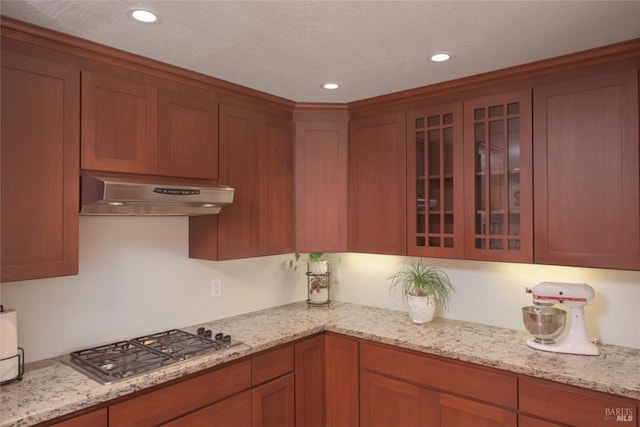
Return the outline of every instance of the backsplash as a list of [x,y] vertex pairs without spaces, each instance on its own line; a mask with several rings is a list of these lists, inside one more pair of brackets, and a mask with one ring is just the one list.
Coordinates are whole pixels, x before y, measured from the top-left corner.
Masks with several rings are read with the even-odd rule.
[[[25,350],[27,362],[53,357],[86,347],[172,328],[178,328],[306,299],[304,277],[291,271],[287,264],[292,254],[219,262],[188,259],[188,220],[184,217],[80,217],[80,271],[78,276],[5,283],[1,285],[1,303],[18,311],[18,342]],[[640,272],[635,272],[499,263],[428,259],[429,264],[445,269],[456,289],[448,312],[436,314],[444,317],[524,330],[519,307],[532,304],[524,288],[545,280],[588,282],[597,292],[595,304],[584,309],[589,334],[605,343],[640,348],[640,335],[637,330],[640,314],[633,302],[640,301]],[[405,310],[399,298],[390,296],[388,278],[406,257],[346,253],[334,256],[340,258],[341,281],[332,288],[331,299],[368,305]],[[221,278],[222,296],[210,298],[211,278]]]

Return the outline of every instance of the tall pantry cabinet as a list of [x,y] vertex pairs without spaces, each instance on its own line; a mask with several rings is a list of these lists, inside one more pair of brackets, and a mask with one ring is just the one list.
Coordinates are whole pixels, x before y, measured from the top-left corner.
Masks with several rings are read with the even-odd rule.
[[26,57],[9,52],[3,39],[2,63],[1,198],[1,238],[2,282],[78,274],[79,151],[80,69],[33,57]]

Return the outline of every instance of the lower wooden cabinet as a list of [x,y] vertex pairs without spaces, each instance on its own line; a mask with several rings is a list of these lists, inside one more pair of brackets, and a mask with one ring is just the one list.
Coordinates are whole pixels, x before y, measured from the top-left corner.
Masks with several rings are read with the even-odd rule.
[[[551,423],[557,423],[563,426],[605,427],[610,426],[635,426],[638,421],[638,408],[635,400],[542,380],[527,378],[521,378],[519,382],[519,409],[525,421],[521,425],[526,427],[539,425],[543,426],[547,424],[536,424],[538,418]],[[535,421],[528,418],[535,417]]]
[[440,421],[438,407],[438,393],[410,383],[369,372],[362,372],[360,384],[360,417],[361,425],[374,427],[403,426],[409,427],[413,426],[417,427],[440,426]]
[[163,425],[167,427],[182,427],[205,426],[243,427],[250,426],[252,422],[251,412],[247,409],[251,407],[252,395],[251,391],[246,391],[239,394],[195,412]]
[[189,379],[109,406],[109,426],[130,426],[135,427],[157,425],[170,421],[180,416],[201,408],[251,387],[251,361],[247,360],[239,363],[235,363],[212,372],[198,376]]
[[60,427],[108,427],[108,408],[103,408],[67,419],[58,423],[50,424],[51,426]]
[[439,394],[438,404],[440,415],[440,426],[446,427],[453,426],[494,427],[511,427],[517,425],[517,412],[463,398],[457,397],[443,393]]
[[359,425],[359,370],[359,350],[360,342],[356,339],[334,334],[327,334],[325,344],[326,390],[326,427],[355,426]]
[[252,427],[290,427],[294,426],[294,391],[295,387],[294,374],[292,373],[271,381],[253,389],[252,390]]
[[295,426],[316,427],[325,426],[325,410],[326,406],[325,391],[325,335],[318,335],[295,344]]

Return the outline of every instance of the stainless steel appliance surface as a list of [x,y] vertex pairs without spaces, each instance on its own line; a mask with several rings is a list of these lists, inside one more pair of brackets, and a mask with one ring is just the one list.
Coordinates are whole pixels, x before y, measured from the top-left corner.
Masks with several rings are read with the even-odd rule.
[[167,182],[148,181],[144,178],[130,178],[102,177],[81,175],[81,206],[80,215],[111,215],[192,216],[214,214],[218,214],[222,208],[232,203],[234,196],[234,188],[223,185],[209,185],[201,184],[197,186],[192,185]]
[[160,332],[130,340],[120,341],[72,352],[63,361],[98,382],[105,385],[135,377],[186,359],[226,349],[242,343],[220,332],[213,337],[211,331],[200,327],[196,334],[177,329]]

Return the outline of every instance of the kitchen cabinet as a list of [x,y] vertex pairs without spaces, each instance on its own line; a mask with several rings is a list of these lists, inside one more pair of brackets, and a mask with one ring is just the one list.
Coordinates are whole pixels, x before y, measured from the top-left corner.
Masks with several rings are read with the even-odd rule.
[[310,108],[297,108],[294,114],[295,128],[295,252],[345,252],[347,248],[347,198],[348,114],[346,108],[327,108],[317,112]]
[[438,406],[438,393],[413,384],[365,371],[361,375],[361,412],[360,417],[362,425],[375,427],[376,426],[383,427],[396,425],[409,427],[440,426]]
[[217,370],[187,379],[109,406],[109,426],[134,426],[157,425],[167,422],[226,398],[242,391],[247,390],[251,387],[251,360],[246,360],[242,362],[227,365]]
[[326,427],[353,426],[360,425],[359,410],[359,341],[354,338],[328,333],[325,340],[326,392]]
[[293,154],[292,121],[290,114],[273,109],[254,109],[247,105],[222,104],[219,109],[220,155],[220,181],[235,188],[234,201],[216,216],[189,217],[189,257],[216,260],[234,259],[293,252]]
[[108,427],[108,408],[101,408],[66,420],[50,425],[57,427]]
[[524,90],[471,99],[464,102],[464,155],[465,173],[464,177],[465,193],[465,259],[520,262],[533,262],[532,116],[531,90]]
[[162,425],[166,427],[182,427],[205,426],[250,426],[252,422],[251,411],[247,410],[252,404],[252,398],[251,391],[246,391],[221,401]]
[[526,417],[521,426],[536,426],[538,420],[551,423],[557,423],[564,426],[591,427],[629,425],[633,426],[638,421],[637,404],[635,400],[593,391],[571,386],[533,378],[521,377],[519,383],[519,405],[520,413]]
[[82,74],[82,148],[81,168],[87,170],[157,175],[214,180],[218,178],[217,105],[212,94],[205,90],[156,78],[142,73],[99,64],[89,63],[96,71],[84,70]]
[[380,344],[360,342],[360,388],[361,422],[366,425],[389,425],[395,416],[400,417],[402,425],[452,426],[456,425],[493,426],[513,426],[517,424],[517,376],[499,371],[446,360]]
[[406,216],[405,212],[406,202],[406,114],[402,112],[352,119],[350,123],[349,144],[349,212],[348,250],[354,252],[402,255],[406,254]]
[[294,425],[295,407],[294,346],[288,345],[283,347],[266,352],[254,357],[252,363],[252,382],[254,386],[252,390],[252,427],[267,426],[280,426],[285,427]]
[[2,62],[1,133],[1,216],[2,220],[1,239],[1,282],[72,275],[78,274],[79,153],[80,72],[77,68],[7,51],[3,40]]
[[325,394],[326,390],[325,385],[325,335],[318,335],[295,344],[295,422],[296,426],[319,427],[325,426],[325,413],[326,403]]
[[291,373],[287,375],[271,381],[252,390],[252,427],[260,427],[264,426],[279,427],[293,427],[295,421],[294,417],[295,413],[294,403],[295,395],[295,387],[294,374]]
[[636,69],[608,72],[603,72],[534,88],[535,263],[639,270],[640,266],[640,207],[638,113],[638,73]]
[[409,111],[407,115],[407,245],[407,254],[414,256],[460,258],[464,258],[464,204],[463,171],[463,102],[457,102]]

